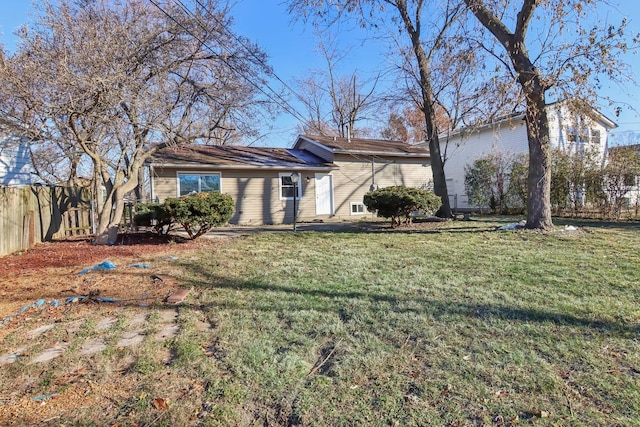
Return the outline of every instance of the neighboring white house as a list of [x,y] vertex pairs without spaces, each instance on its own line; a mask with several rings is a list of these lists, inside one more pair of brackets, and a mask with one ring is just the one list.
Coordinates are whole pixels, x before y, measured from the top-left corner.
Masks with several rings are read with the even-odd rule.
[[[498,153],[510,157],[514,157],[528,153],[528,141],[524,114],[518,114],[471,129],[461,129],[440,137],[441,145],[441,152],[445,158],[445,172],[451,207],[455,210],[467,210],[478,207],[471,204],[465,190],[465,167],[472,164],[475,160],[490,154]],[[579,153],[590,151],[596,152],[598,161],[604,162],[606,157],[608,132],[618,125],[593,108],[589,113],[578,114],[570,111],[566,104],[554,103],[547,107],[550,131],[551,146],[569,153]]]
[[13,186],[30,185],[32,182],[32,172],[33,170],[29,150],[28,141],[8,131],[0,120],[0,186]]
[[[636,210],[640,208],[640,175],[636,174],[630,174],[624,177],[626,188],[623,186],[619,191],[626,191],[626,193],[621,197],[626,200],[623,205],[625,205]],[[609,148],[607,156],[610,162],[619,153],[624,153],[628,150],[635,155],[636,159],[640,159],[640,144],[634,144],[630,145],[623,145]]]

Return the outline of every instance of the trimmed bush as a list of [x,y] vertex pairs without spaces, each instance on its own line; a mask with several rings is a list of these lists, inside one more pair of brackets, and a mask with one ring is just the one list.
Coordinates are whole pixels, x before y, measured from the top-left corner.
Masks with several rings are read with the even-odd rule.
[[411,224],[411,215],[419,211],[426,215],[433,214],[441,205],[441,198],[429,191],[411,187],[399,186],[390,186],[366,193],[363,202],[369,211],[377,213],[378,217],[391,218],[393,227],[401,225],[401,217],[404,217],[404,224]]
[[171,217],[172,222],[180,224],[185,230],[191,239],[195,239],[208,231],[212,228],[227,223],[233,214],[234,208],[234,201],[230,195],[221,193],[216,191],[210,192],[202,192],[176,198],[169,198],[165,200],[164,205],[168,215]]
[[136,205],[135,209],[134,222],[136,226],[153,227],[155,232],[161,235],[166,235],[172,228],[172,223],[170,215],[167,212],[163,204],[157,203],[141,203]]
[[182,226],[192,240],[209,231],[212,228],[227,223],[234,213],[234,202],[231,196],[214,191],[197,193],[175,198],[167,198],[162,204],[156,203],[141,204],[137,206],[137,212],[134,219],[137,226],[152,226],[158,234],[167,234],[177,224]]

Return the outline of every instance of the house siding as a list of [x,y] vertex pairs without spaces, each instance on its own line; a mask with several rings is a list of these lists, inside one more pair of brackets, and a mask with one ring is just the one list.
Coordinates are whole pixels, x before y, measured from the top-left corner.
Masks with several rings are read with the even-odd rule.
[[452,138],[446,143],[442,143],[441,151],[446,153],[445,163],[444,167],[451,207],[454,209],[471,207],[465,189],[464,179],[466,166],[471,164],[477,159],[493,153],[501,153],[509,157],[515,157],[528,152],[527,136],[525,123],[521,120],[516,122],[504,123]]
[[[188,172],[201,173],[221,173],[221,191],[231,196],[235,202],[234,214],[230,220],[230,224],[248,225],[293,223],[293,200],[280,200],[279,174],[288,171],[268,170],[222,170],[213,168],[209,170],[198,169],[192,170],[181,168],[155,168],[154,169],[154,182],[153,197],[161,201],[169,197],[178,197],[177,173]],[[301,171],[302,178],[300,184],[302,188],[302,198],[297,201],[298,207],[298,220],[303,221],[315,218],[315,204],[314,171]]]
[[26,142],[18,137],[7,135],[0,135],[0,185],[7,186],[15,186],[30,185],[32,182],[32,169],[29,151],[29,148]]
[[[153,197],[161,201],[169,197],[178,197],[177,174],[185,172],[204,173],[221,173],[221,189],[223,193],[231,195],[235,202],[235,212],[229,223],[243,225],[280,224],[293,222],[293,200],[279,200],[279,174],[289,171],[240,169],[236,170],[172,168],[154,167]],[[364,195],[369,191],[372,181],[371,157],[354,157],[346,155],[337,155],[336,160],[337,170],[330,171],[316,170],[301,170],[301,182],[302,196],[298,203],[298,221],[308,221],[320,219],[354,219],[350,210],[350,203],[362,203]],[[380,187],[402,185],[426,188],[431,178],[431,170],[426,158],[409,159],[388,157],[384,158],[376,157],[374,163],[376,184]],[[316,215],[315,173],[331,174],[332,178],[334,215]]]
[[[479,130],[466,133],[457,134],[451,137],[448,142],[441,142],[441,152],[445,152],[445,173],[450,201],[452,208],[457,209],[467,210],[477,207],[470,204],[464,186],[465,167],[472,164],[476,159],[492,154],[499,153],[505,155],[509,158],[528,154],[528,140],[525,122],[522,118],[517,120],[507,121],[484,127]],[[556,148],[570,154],[581,153],[587,151],[594,151],[597,161],[601,163],[605,161],[605,155],[607,147],[608,129],[600,122],[573,114],[565,107],[561,107],[548,110],[550,138],[550,144],[552,148]],[[586,140],[571,141],[570,134],[576,132],[587,132],[591,130],[599,131],[600,139],[597,143]]]
[[[350,209],[351,203],[362,203],[364,196],[370,189],[372,182],[372,157],[366,156],[336,155],[333,162],[340,168],[332,172],[333,177],[335,217],[343,219],[353,219]],[[380,157],[376,155],[373,159],[373,165],[375,173],[375,183],[380,188],[397,185],[402,185],[421,188],[427,188],[431,179],[431,170],[428,158]]]

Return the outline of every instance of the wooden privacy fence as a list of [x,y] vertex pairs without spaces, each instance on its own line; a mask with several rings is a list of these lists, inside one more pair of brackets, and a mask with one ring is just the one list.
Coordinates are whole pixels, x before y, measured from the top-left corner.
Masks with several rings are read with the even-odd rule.
[[6,255],[16,251],[25,250],[40,242],[91,233],[90,194],[86,189],[63,187],[28,186],[26,187],[0,187],[0,256]]

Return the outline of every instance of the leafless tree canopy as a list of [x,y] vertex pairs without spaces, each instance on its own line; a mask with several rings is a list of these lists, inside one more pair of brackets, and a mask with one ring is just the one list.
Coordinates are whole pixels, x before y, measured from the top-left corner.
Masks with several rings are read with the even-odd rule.
[[[229,31],[230,16],[217,0],[199,0],[190,10],[180,2],[139,0],[50,1],[41,2],[39,18],[33,26],[22,30],[17,54],[6,57],[0,65],[0,94],[2,113],[13,118],[23,132],[42,143],[36,152],[48,156],[37,162],[43,174],[52,179],[62,178],[52,165],[63,161],[72,174],[63,178],[71,179],[82,165],[81,158],[90,159],[82,173],[92,173],[96,183],[105,187],[108,195],[97,232],[119,223],[123,197],[138,185],[138,173],[144,162],[157,148],[167,144],[200,142],[222,144],[237,142],[258,121],[259,107],[265,104],[259,97],[259,85],[268,69],[264,53],[248,40],[239,37]],[[113,214],[111,207],[114,202],[118,207]]]
[[301,129],[303,133],[345,137],[351,136],[358,137],[366,136],[370,130],[363,124],[371,120],[373,116],[379,114],[380,97],[375,94],[378,78],[368,79],[364,78],[355,70],[348,74],[341,74],[337,69],[339,64],[348,59],[348,52],[340,53],[334,44],[334,39],[319,41],[319,51],[326,63],[326,68],[322,70],[312,70],[307,77],[299,79],[297,83],[299,98],[306,111],[307,120]]

